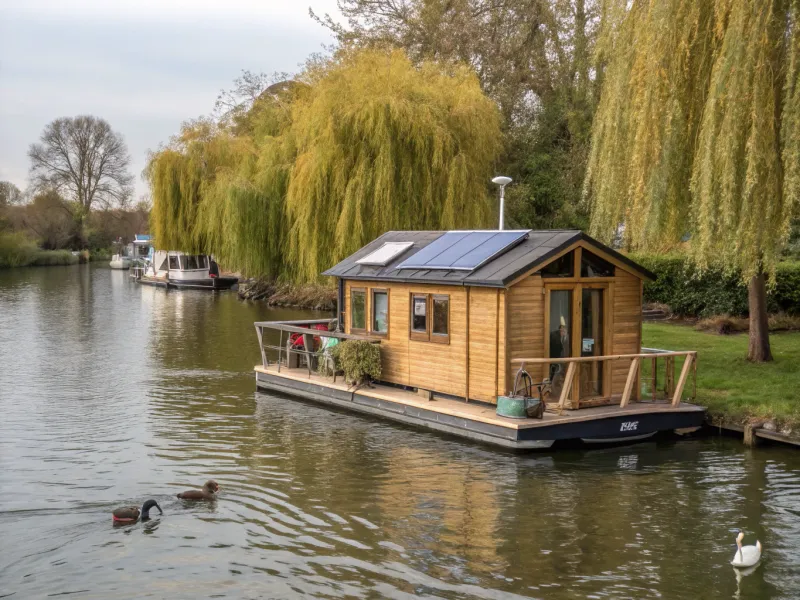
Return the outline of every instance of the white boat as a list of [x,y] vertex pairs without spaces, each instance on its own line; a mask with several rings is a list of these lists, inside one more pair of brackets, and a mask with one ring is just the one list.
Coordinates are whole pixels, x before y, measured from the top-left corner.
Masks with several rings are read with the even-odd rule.
[[156,251],[151,248],[149,256],[132,270],[131,276],[139,283],[166,287],[181,288],[190,288],[216,290],[228,289],[238,283],[238,278],[220,276],[218,265],[211,256],[186,254],[179,251]]

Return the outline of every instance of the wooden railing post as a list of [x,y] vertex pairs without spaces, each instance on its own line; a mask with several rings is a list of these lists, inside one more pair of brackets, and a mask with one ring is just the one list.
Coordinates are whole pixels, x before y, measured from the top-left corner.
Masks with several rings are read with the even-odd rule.
[[677,407],[680,403],[684,386],[690,372],[694,357],[694,354],[687,354],[681,372],[680,377],[676,386],[672,402],[672,407]]
[[652,364],[652,391],[651,389],[652,396],[652,400],[655,402],[657,399],[657,357],[653,357],[651,362]]
[[623,394],[620,403],[620,407],[623,408],[628,405],[637,378],[638,368],[639,370],[640,357],[632,358]]
[[675,370],[674,357],[665,357],[665,394],[668,399],[673,394],[674,390],[675,374]]
[[268,366],[268,362],[264,348],[263,343],[263,337],[261,328],[257,325],[254,326],[256,330],[259,344],[259,347],[262,359],[262,366],[266,367]]
[[563,410],[567,399],[570,393],[572,387],[576,366],[576,362],[569,362],[567,369],[564,384],[562,388],[558,406],[559,411],[559,415],[563,414]]

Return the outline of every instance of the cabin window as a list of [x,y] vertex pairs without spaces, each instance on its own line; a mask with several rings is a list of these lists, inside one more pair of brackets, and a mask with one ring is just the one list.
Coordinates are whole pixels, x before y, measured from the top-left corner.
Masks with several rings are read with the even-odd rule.
[[158,269],[159,270],[164,271],[162,270],[167,270],[168,266],[167,268],[168,261],[166,257],[162,262]]
[[388,291],[383,289],[372,289],[372,319],[371,328],[373,333],[383,335],[388,335],[389,309],[389,300]]
[[431,296],[432,314],[431,341],[445,342],[449,342],[449,296],[443,295],[435,295]]
[[184,270],[194,270],[198,269],[197,257],[193,255],[190,256],[184,255],[181,261],[183,265]]
[[428,341],[442,343],[449,343],[449,296],[445,295],[417,294],[411,295],[410,339],[420,341]]
[[567,277],[574,277],[574,251],[571,251],[560,257],[543,267],[541,271],[541,276],[544,278]]
[[584,249],[581,258],[581,277],[615,277],[615,266],[596,255]]
[[413,294],[411,306],[411,335],[412,339],[424,340],[428,339],[428,294]]
[[170,255],[169,258],[169,269],[172,270],[180,270],[178,256]]
[[362,288],[353,288],[351,291],[351,332],[365,332],[366,328],[366,290]]
[[197,257],[197,262],[199,270],[200,269],[208,269],[207,258],[205,255],[201,255]]

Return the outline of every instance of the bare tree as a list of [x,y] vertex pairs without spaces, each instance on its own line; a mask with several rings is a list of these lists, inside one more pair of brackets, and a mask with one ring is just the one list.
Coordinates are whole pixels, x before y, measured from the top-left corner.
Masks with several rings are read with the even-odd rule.
[[13,205],[21,203],[23,199],[23,194],[13,183],[6,181],[0,181],[0,206],[9,205]]
[[123,207],[131,196],[133,177],[129,172],[130,157],[122,136],[113,130],[107,121],[93,116],[79,116],[74,118],[58,118],[45,127],[39,142],[31,145],[28,152],[31,162],[30,175],[33,188],[38,191],[55,190],[70,202],[79,235],[83,241],[86,219],[93,208]]

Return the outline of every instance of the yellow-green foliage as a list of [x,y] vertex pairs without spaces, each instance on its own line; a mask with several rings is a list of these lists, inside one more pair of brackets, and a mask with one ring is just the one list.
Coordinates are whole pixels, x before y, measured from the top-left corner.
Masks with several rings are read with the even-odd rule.
[[500,147],[499,115],[496,107],[481,91],[476,75],[466,68],[426,64],[415,68],[402,51],[342,50],[335,58],[307,69],[300,83],[268,88],[244,116],[238,114],[234,123],[190,122],[171,146],[153,155],[147,171],[153,196],[152,231],[158,246],[213,253],[228,267],[250,274],[304,281],[317,280],[319,273],[389,229],[433,229],[492,225],[487,181]]
[[608,62],[596,117],[585,188],[592,207],[592,232],[603,240],[611,240],[621,222],[625,224],[625,242],[632,249],[656,249],[675,242],[687,232],[692,236],[691,253],[700,266],[716,264],[741,272],[745,280],[762,268],[772,273],[786,240],[800,185],[800,92],[798,88],[800,37],[797,26],[800,3],[796,0],[742,2],[735,0],[636,0],[606,0],[608,20],[598,45],[600,62]]
[[429,62],[416,69],[401,50],[389,52],[373,51],[347,53],[331,64],[313,84],[306,101],[295,105],[293,126],[298,152],[287,195],[287,212],[291,226],[286,255],[301,279],[309,279],[389,229],[434,229],[491,225],[486,189],[492,163],[499,149],[499,113],[481,90],[476,75],[464,66],[447,69]]

